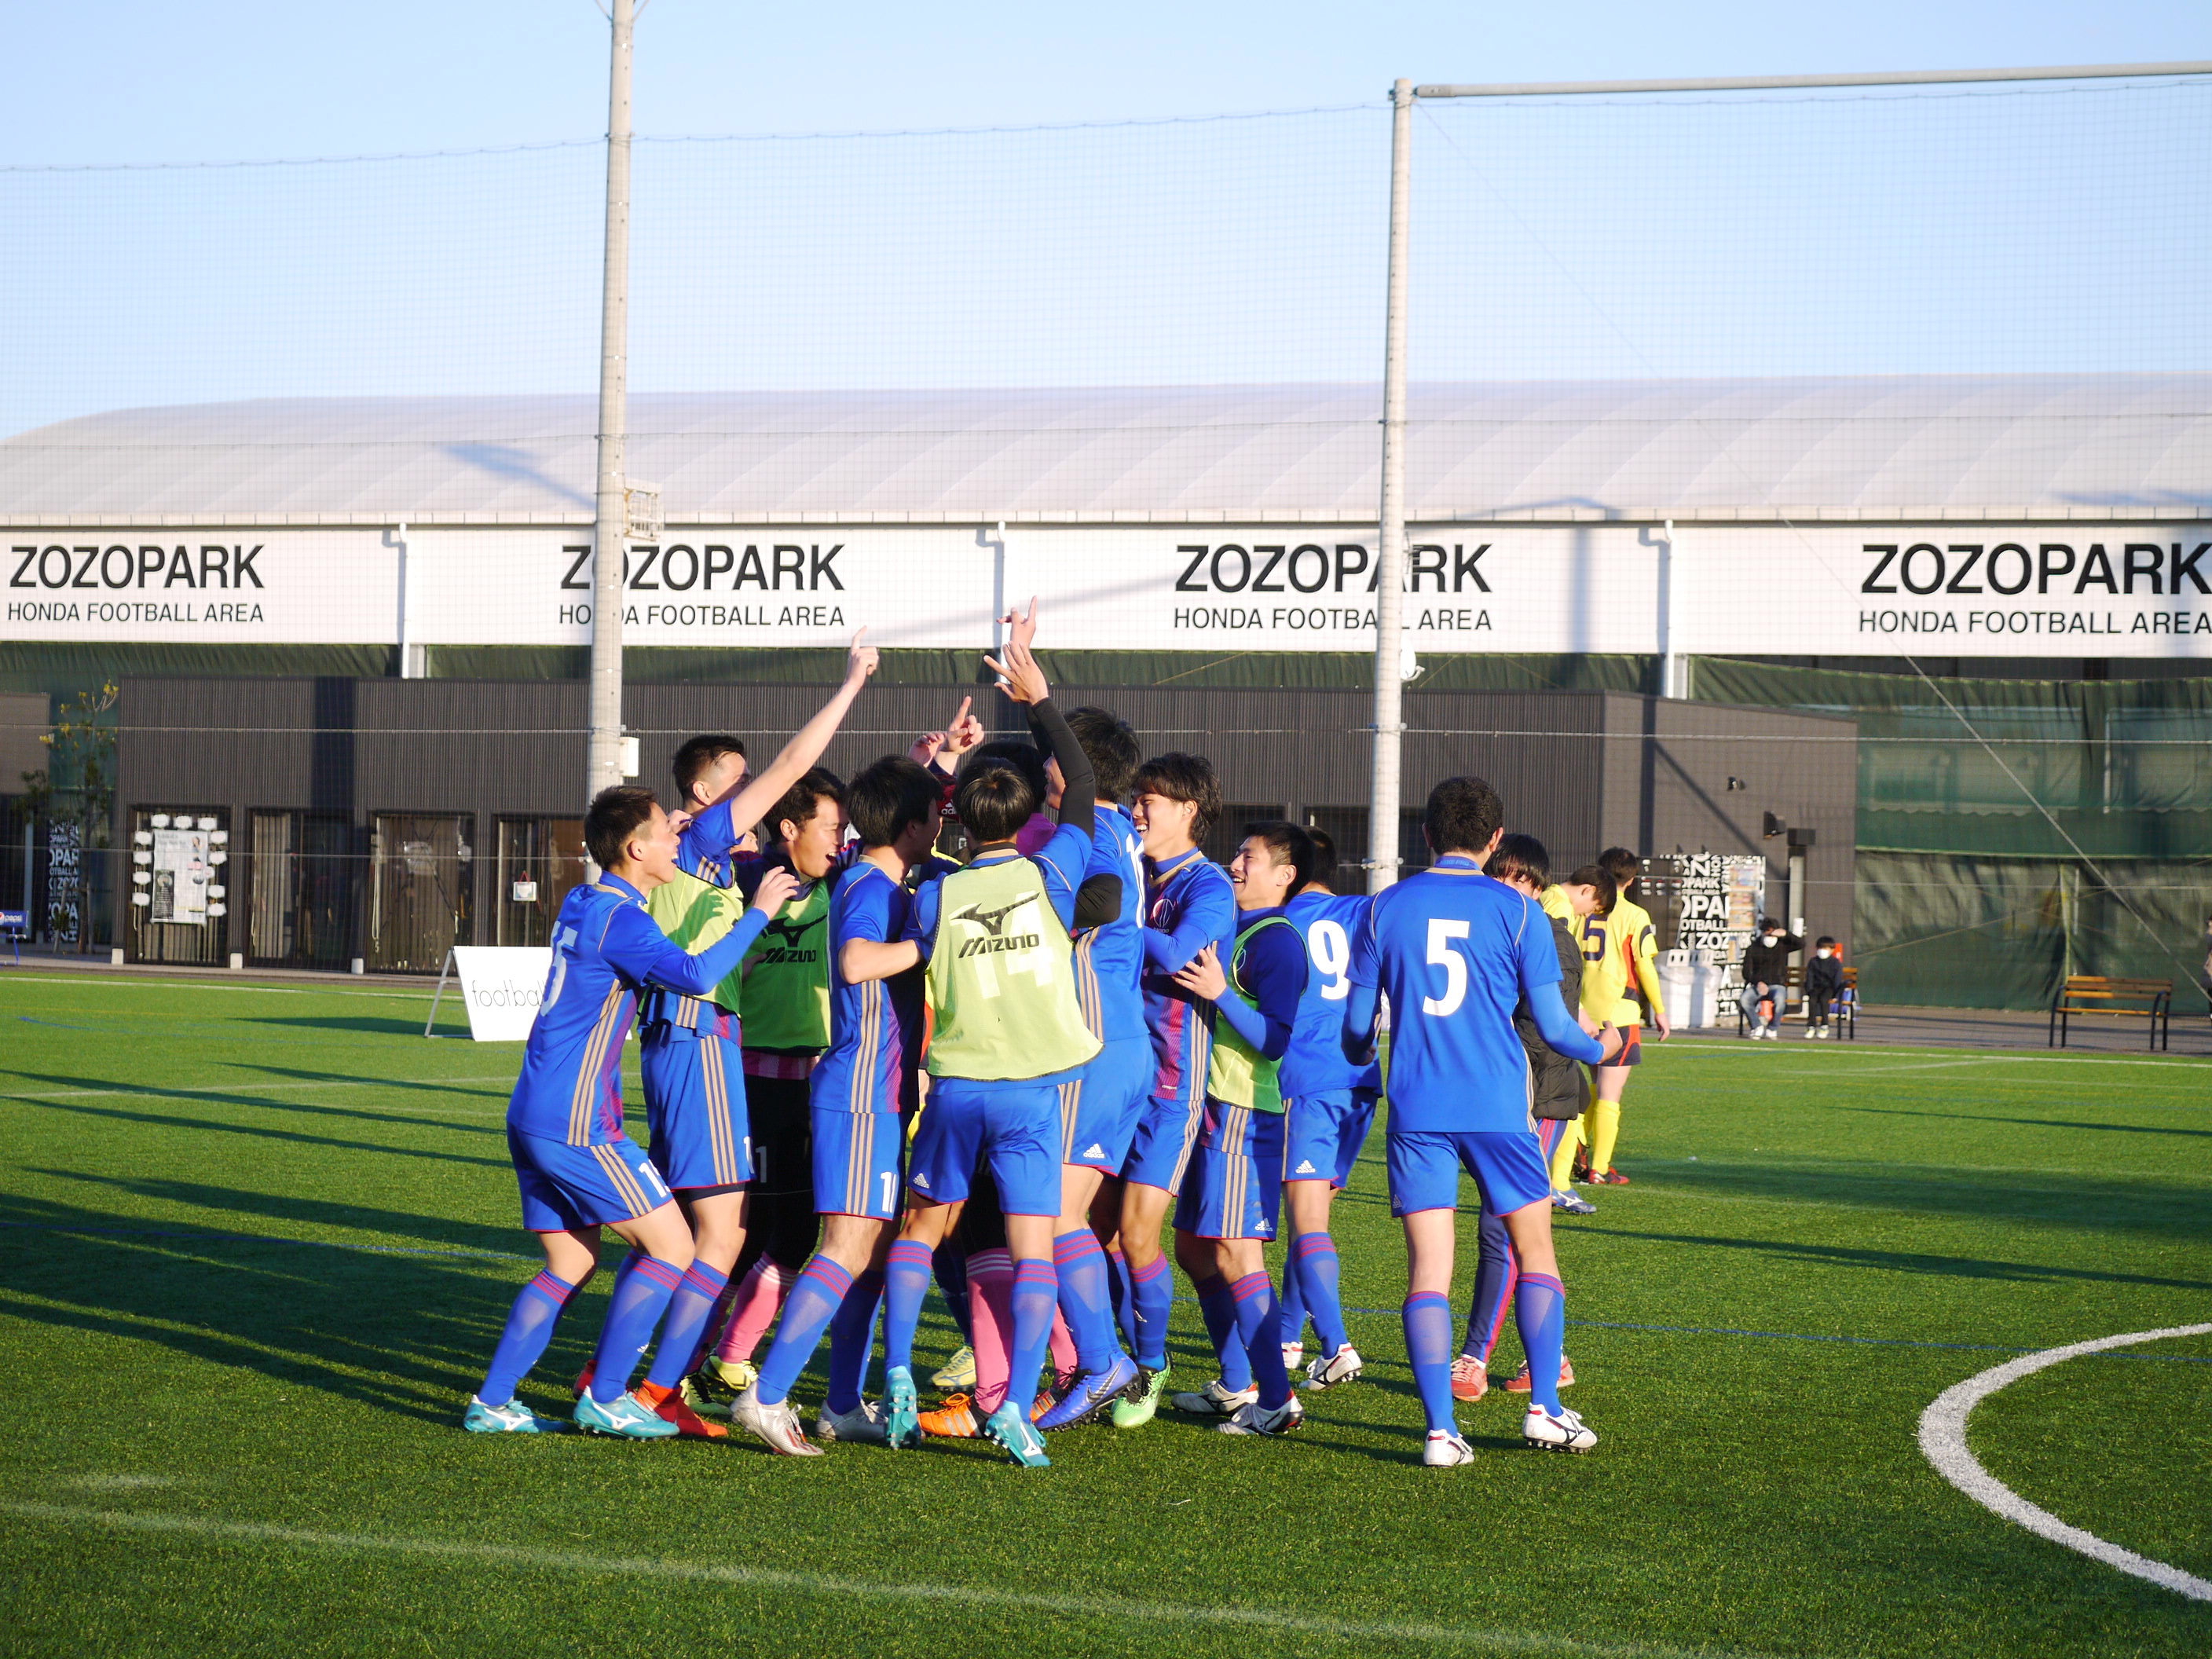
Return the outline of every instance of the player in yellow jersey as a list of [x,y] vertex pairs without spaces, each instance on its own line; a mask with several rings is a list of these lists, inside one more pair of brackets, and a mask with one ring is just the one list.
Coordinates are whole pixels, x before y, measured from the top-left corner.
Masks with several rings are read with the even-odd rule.
[[[1641,861],[1632,851],[1617,846],[1602,852],[1597,864],[1614,878],[1618,895],[1609,915],[1583,917],[1578,931],[1586,963],[1582,990],[1583,1012],[1593,1021],[1615,1024],[1626,1036],[1626,1045],[1613,1064],[1592,1068],[1595,1097],[1585,1118],[1591,1184],[1626,1184],[1629,1178],[1612,1167],[1623,1097],[1631,1069],[1640,1061],[1640,1028],[1645,1006],[1661,1041],[1672,1035],[1656,974],[1655,933],[1649,914],[1630,896],[1630,888],[1641,874]],[[1563,1140],[1560,1157],[1573,1156]]]

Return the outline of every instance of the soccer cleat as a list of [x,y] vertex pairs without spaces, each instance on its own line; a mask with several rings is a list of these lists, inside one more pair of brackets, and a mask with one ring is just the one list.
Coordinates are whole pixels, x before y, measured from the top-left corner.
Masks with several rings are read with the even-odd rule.
[[[1524,1361],[1523,1365],[1503,1385],[1507,1391],[1520,1394],[1526,1394],[1531,1391],[1529,1365]],[[1561,1361],[1560,1372],[1557,1386],[1562,1388],[1574,1386],[1575,1377],[1571,1359],[1563,1354]]]
[[1537,1449],[1581,1453],[1593,1449],[1598,1442],[1598,1436],[1586,1425],[1577,1413],[1565,1409],[1556,1414],[1533,1402],[1522,1424],[1524,1443]]
[[1106,1370],[1081,1373],[1060,1394],[1057,1402],[1036,1420],[1040,1430],[1048,1432],[1073,1427],[1090,1421],[1109,1407],[1139,1376],[1138,1366],[1124,1354],[1117,1352]]
[[727,1416],[731,1403],[757,1380],[757,1368],[749,1361],[724,1359],[709,1355],[684,1382],[685,1401],[703,1414]]
[[1425,1466],[1433,1468],[1455,1467],[1474,1462],[1475,1456],[1474,1448],[1465,1438],[1455,1434],[1432,1431],[1426,1437],[1421,1458]]
[[732,1395],[723,1390],[710,1391],[701,1372],[696,1372],[682,1379],[679,1387],[680,1396],[686,1406],[702,1417],[726,1418]]
[[578,1428],[586,1432],[632,1439],[657,1439],[677,1437],[678,1431],[677,1425],[660,1417],[632,1394],[625,1392],[611,1402],[599,1402],[587,1391],[576,1402],[574,1419]]
[[1197,1415],[1228,1417],[1242,1406],[1256,1402],[1259,1395],[1255,1385],[1239,1390],[1228,1389],[1218,1377],[1209,1381],[1202,1391],[1177,1393],[1170,1402],[1179,1411]]
[[1489,1384],[1486,1361],[1462,1353],[1455,1358],[1450,1371],[1451,1393],[1455,1399],[1469,1402],[1481,1400],[1488,1390]]
[[1295,1374],[1304,1364],[1304,1349],[1302,1342],[1285,1342],[1280,1346],[1285,1370]]
[[1242,1407],[1216,1426],[1218,1432],[1232,1435],[1269,1437],[1286,1434],[1302,1425],[1304,1412],[1303,1405],[1294,1392],[1282,1407],[1272,1409],[1261,1407],[1256,1401]]
[[572,1391],[574,1397],[580,1399],[589,1392],[594,1372],[594,1364],[587,1363],[574,1381]]
[[814,1456],[822,1455],[821,1449],[809,1442],[796,1414],[787,1400],[770,1404],[762,1402],[756,1387],[749,1389],[731,1405],[732,1421],[748,1431],[781,1455]]
[[1171,1374],[1165,1365],[1155,1370],[1139,1364],[1137,1379],[1112,1408],[1111,1419],[1115,1429],[1132,1429],[1146,1425],[1154,1419]]
[[1571,1182],[1577,1183],[1587,1182],[1590,1177],[1590,1165],[1586,1150],[1578,1149],[1571,1164]]
[[1567,1214],[1583,1216],[1595,1213],[1597,1207],[1587,1200],[1570,1191],[1560,1191],[1552,1194],[1552,1201],[1554,1208]]
[[659,1387],[648,1382],[639,1386],[635,1394],[637,1399],[657,1415],[675,1425],[679,1437],[708,1439],[726,1437],[728,1431],[723,1425],[706,1422],[685,1402],[678,1389]]
[[963,1345],[943,1367],[932,1375],[933,1386],[942,1390],[972,1391],[976,1382],[975,1357],[972,1346]]
[[1602,1172],[1593,1172],[1588,1179],[1590,1185],[1620,1185],[1630,1184],[1630,1178],[1623,1172],[1614,1168]]
[[1310,1390],[1319,1391],[1357,1380],[1364,1371],[1364,1360],[1348,1341],[1332,1354],[1317,1357],[1308,1370],[1304,1386]]
[[463,1427],[471,1432],[540,1434],[561,1431],[568,1426],[554,1419],[542,1419],[518,1400],[511,1400],[504,1405],[489,1405],[472,1395],[464,1414]]
[[825,1403],[818,1414],[815,1428],[817,1439],[857,1443],[885,1444],[887,1439],[884,1409],[877,1402],[863,1400],[851,1411],[834,1413]]
[[980,1424],[970,1396],[965,1394],[955,1394],[946,1397],[937,1409],[919,1413],[919,1424],[924,1434],[937,1437],[976,1437],[980,1432]]
[[983,1425],[983,1435],[1005,1449],[1013,1462],[1027,1468],[1047,1468],[1050,1466],[1041,1433],[1034,1424],[1024,1418],[1018,1406],[1012,1400],[1004,1401]]
[[906,1449],[920,1445],[922,1437],[917,1396],[910,1370],[905,1366],[887,1369],[883,1407],[885,1422],[885,1444],[893,1449]]

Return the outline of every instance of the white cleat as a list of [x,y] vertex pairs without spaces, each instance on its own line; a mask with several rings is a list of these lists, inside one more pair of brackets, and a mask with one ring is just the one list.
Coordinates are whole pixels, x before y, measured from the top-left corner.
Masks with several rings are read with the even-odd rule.
[[817,1456],[823,1450],[807,1439],[799,1419],[787,1401],[766,1405],[759,1400],[757,1382],[731,1404],[731,1421],[756,1436],[780,1455],[797,1456]]
[[882,1445],[888,1443],[885,1415],[879,1403],[864,1399],[852,1412],[832,1413],[825,1404],[817,1417],[814,1434],[819,1440]]
[[1431,1431],[1426,1437],[1421,1459],[1425,1466],[1431,1468],[1449,1468],[1471,1463],[1475,1460],[1475,1450],[1465,1438],[1457,1435],[1441,1431]]
[[1581,1453],[1593,1449],[1598,1443],[1596,1433],[1587,1426],[1577,1413],[1568,1408],[1553,1414],[1540,1405],[1532,1403],[1522,1424],[1524,1443],[1537,1449]]
[[1318,1391],[1356,1380],[1362,1375],[1364,1365],[1363,1358],[1350,1344],[1346,1343],[1332,1354],[1317,1357],[1308,1370],[1304,1386],[1310,1390]]
[[1302,1342],[1283,1342],[1280,1346],[1285,1370],[1296,1373],[1304,1363],[1304,1351]]
[[1201,1416],[1231,1417],[1241,1407],[1257,1403],[1258,1390],[1255,1385],[1241,1390],[1228,1389],[1218,1377],[1209,1381],[1202,1391],[1178,1393],[1172,1396],[1171,1403],[1177,1411]]
[[1282,1407],[1271,1409],[1260,1406],[1256,1401],[1241,1407],[1228,1418],[1217,1425],[1218,1432],[1237,1436],[1277,1437],[1291,1431],[1302,1425],[1304,1412],[1303,1405],[1294,1392]]

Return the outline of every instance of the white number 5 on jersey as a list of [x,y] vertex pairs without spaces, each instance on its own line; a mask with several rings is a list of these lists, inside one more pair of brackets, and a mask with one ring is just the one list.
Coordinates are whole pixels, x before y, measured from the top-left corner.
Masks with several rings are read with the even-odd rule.
[[1310,957],[1316,971],[1327,981],[1320,992],[1325,1000],[1343,1000],[1348,994],[1349,940],[1341,925],[1333,920],[1321,919],[1311,924],[1307,938]]
[[1429,922],[1426,963],[1444,969],[1445,989],[1443,997],[1424,997],[1421,1006],[1424,1014],[1443,1018],[1455,1012],[1463,1002],[1468,987],[1467,963],[1462,954],[1451,947],[1452,940],[1465,940],[1469,935],[1469,922],[1465,920],[1431,918]]

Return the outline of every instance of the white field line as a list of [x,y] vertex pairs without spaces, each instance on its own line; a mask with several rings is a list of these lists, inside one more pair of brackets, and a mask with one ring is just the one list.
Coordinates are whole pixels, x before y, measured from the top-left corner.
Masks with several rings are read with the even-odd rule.
[[319,986],[295,987],[258,984],[224,984],[185,978],[155,975],[131,976],[104,980],[61,976],[34,969],[18,975],[0,976],[0,986],[55,985],[127,988],[194,989],[222,993],[333,996],[423,1002],[435,995],[432,989],[416,993],[378,992],[334,985],[327,988]]
[[[2183,1055],[2166,1058],[2134,1058],[2075,1051],[2062,1054],[2039,1054],[1998,1051],[1978,1053],[1937,1047],[1917,1052],[1959,1056],[1942,1064],[1952,1065],[2025,1064],[2085,1066],[2104,1065],[2183,1069],[2204,1065],[2204,1056]],[[1726,1054],[1745,1057],[1771,1053],[1780,1055],[1799,1053],[1809,1057],[1810,1050],[1776,1049],[1736,1039],[1693,1042],[1686,1050],[1702,1056]],[[1844,1057],[1878,1054],[1884,1057],[1915,1051],[1901,1044],[1881,1044],[1863,1051],[1848,1045],[1822,1049],[1840,1061]],[[1854,1067],[1854,1075],[1865,1074],[1871,1067]]]
[[356,1079],[291,1081],[267,1084],[242,1080],[234,1083],[168,1087],[128,1085],[106,1089],[83,1089],[39,1091],[22,1091],[0,1088],[0,1100],[35,1101],[123,1097],[179,1097],[229,1093],[277,1095],[304,1089],[398,1087],[413,1091],[456,1091],[465,1085],[502,1084],[512,1086],[513,1078],[502,1074],[489,1077],[404,1081]]
[[306,1529],[184,1514],[136,1513],[28,1502],[0,1501],[0,1513],[29,1521],[261,1544],[295,1549],[328,1549],[589,1576],[639,1577],[830,1598],[837,1597],[1035,1613],[1095,1623],[1103,1619],[1163,1626],[1222,1626],[1344,1640],[1589,1656],[1592,1659],[1723,1659],[1717,1650],[1582,1639],[1533,1632],[1338,1619],[1287,1608],[1150,1601],[1110,1595],[1063,1595],[955,1584],[855,1579],[761,1567],[538,1549],[486,1541]]
[[2075,1552],[2193,1600],[2212,1602],[2212,1582],[2117,1546],[2067,1523],[2019,1496],[1990,1474],[1967,1447],[1966,1422],[1976,1404],[2022,1377],[2077,1357],[2155,1340],[2212,1334],[2212,1322],[2120,1334],[2044,1350],[1995,1366],[1946,1389],[1923,1413],[1918,1430],[1919,1445],[1932,1465],[1954,1486],[2000,1516]]

